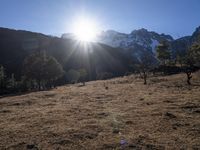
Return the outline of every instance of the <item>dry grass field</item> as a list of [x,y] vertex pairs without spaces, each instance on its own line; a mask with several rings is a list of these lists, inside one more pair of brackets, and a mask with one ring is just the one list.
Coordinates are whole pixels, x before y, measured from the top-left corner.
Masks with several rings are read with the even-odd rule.
[[143,85],[143,81],[135,76],[131,76],[102,81],[95,81],[86,83],[86,86],[80,86],[79,84],[62,86],[50,91],[44,91],[15,96],[0,98],[0,149],[17,150],[23,150],[27,149],[38,150],[63,150],[67,149],[71,150],[75,149],[82,150],[86,149],[90,150],[101,149],[136,149],[134,150],[145,149],[151,150],[158,149],[200,149],[200,74],[196,74],[192,81],[194,85],[190,86],[186,85],[185,74],[176,75],[150,78],[147,85]]

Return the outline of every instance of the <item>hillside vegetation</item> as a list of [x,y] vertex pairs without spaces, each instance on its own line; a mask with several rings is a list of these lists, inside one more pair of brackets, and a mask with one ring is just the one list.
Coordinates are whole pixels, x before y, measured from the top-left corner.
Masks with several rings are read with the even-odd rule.
[[156,77],[149,78],[148,85],[143,85],[143,80],[136,76],[130,76],[108,80],[95,81],[87,82],[85,86],[78,84],[62,86],[49,91],[44,91],[15,96],[5,97],[0,99],[0,149],[18,150],[29,149],[52,149],[56,150],[75,149],[169,149],[200,149],[200,77],[200,73],[196,73],[192,79],[193,85],[186,85],[184,74]]

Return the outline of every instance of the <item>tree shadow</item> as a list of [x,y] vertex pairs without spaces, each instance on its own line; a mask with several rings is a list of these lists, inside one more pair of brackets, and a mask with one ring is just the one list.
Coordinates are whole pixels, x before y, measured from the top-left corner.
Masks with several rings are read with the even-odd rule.
[[23,92],[19,92],[6,94],[0,95],[0,99],[7,97],[16,96],[20,96],[32,93],[46,91],[50,91],[56,88],[57,87],[53,88],[49,88],[41,90],[35,90],[37,89]]
[[15,96],[19,96],[28,94],[33,92],[37,92],[35,91],[29,91],[27,92],[22,92],[16,93],[6,94],[0,95],[0,99],[7,97]]

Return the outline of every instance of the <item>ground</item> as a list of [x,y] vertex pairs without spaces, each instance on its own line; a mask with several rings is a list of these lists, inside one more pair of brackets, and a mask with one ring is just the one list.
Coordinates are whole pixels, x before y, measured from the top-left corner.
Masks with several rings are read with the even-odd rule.
[[178,75],[154,77],[148,79],[148,85],[143,85],[142,79],[132,75],[127,77],[111,79],[111,80],[94,81],[86,83],[86,87],[79,84],[62,86],[49,91],[35,92],[22,95],[0,98],[0,149],[18,150],[29,149],[35,150],[40,149],[45,150],[86,149],[90,150],[99,149],[183,149],[200,149],[200,80],[199,78],[200,74],[196,74],[192,80],[193,86],[186,85],[186,77],[183,73]]

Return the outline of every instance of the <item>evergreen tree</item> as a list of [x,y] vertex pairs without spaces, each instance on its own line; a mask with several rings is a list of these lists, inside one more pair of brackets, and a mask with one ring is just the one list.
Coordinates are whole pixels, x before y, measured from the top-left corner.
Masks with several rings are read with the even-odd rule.
[[6,75],[4,67],[1,65],[0,66],[0,89],[3,90],[4,89],[5,91],[6,85]]
[[156,50],[157,54],[157,57],[160,61],[162,66],[163,64],[165,66],[168,60],[169,61],[171,57],[171,51],[169,49],[169,44],[168,46],[167,42],[163,41],[165,42],[163,42],[157,46]]
[[17,82],[16,84],[16,78],[15,80],[14,74],[12,74],[10,79],[8,81],[8,88],[14,90],[16,86]]

